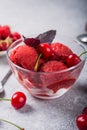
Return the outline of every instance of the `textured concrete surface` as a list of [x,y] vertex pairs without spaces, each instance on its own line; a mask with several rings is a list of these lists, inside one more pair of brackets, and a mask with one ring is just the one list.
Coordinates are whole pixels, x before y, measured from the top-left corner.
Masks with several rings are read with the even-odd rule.
[[[78,114],[80,114],[82,110],[87,104],[87,62],[77,82],[74,87],[61,97],[57,99],[49,100],[40,100],[33,97],[19,84],[13,75],[10,77],[5,86],[5,92],[4,94],[0,94],[1,97],[11,97],[12,94],[16,91],[22,91],[26,93],[27,97],[27,105],[22,109],[17,111],[12,108],[9,102],[1,101],[0,102],[0,118],[10,120],[25,128],[25,130],[77,130],[75,120]],[[0,0],[0,24],[9,24],[12,28],[12,29],[20,32],[25,35],[28,35],[37,34],[44,31],[51,29],[55,29],[60,33],[66,34],[74,37],[74,38],[79,34],[83,33],[85,24],[87,21],[87,0],[36,0]],[[0,79],[4,76],[7,71],[9,67],[5,55],[4,57],[0,56]],[[0,123],[0,130],[16,130],[16,128],[5,123],[1,122]]]

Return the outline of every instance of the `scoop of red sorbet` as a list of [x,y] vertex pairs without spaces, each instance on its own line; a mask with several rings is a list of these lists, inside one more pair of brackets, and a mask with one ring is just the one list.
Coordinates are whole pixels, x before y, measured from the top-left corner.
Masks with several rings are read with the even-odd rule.
[[49,61],[45,63],[41,66],[40,71],[46,72],[50,72],[59,71],[65,69],[67,69],[67,66],[63,63],[61,61],[51,60],[53,61]]
[[29,46],[28,46],[24,44],[25,45],[19,46],[13,50],[10,54],[10,59],[16,64],[26,69],[30,70],[34,70],[34,68],[38,55],[36,51],[33,47]]

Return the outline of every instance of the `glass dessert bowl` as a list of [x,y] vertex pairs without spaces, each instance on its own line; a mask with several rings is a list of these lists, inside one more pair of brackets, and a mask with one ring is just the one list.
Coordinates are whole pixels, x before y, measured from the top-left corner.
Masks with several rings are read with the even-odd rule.
[[[30,94],[38,98],[45,99],[50,99],[57,98],[61,96],[69,90],[74,84],[78,78],[82,70],[86,60],[86,54],[82,55],[81,57],[81,61],[77,64],[71,67],[68,67],[62,70],[61,70],[50,72],[35,71],[31,70],[25,68],[20,65],[17,64],[11,60],[11,56],[9,55],[13,52],[12,51],[16,52],[13,50],[17,48],[20,46],[24,45],[24,39],[20,39],[16,41],[11,45],[10,46],[7,51],[7,56],[8,62],[10,66],[13,73],[17,79],[22,85],[23,86],[28,90]],[[56,35],[56,36],[52,44],[54,44],[57,40],[59,44],[60,43],[63,43],[64,45],[69,47],[75,54],[79,56],[81,53],[82,52],[86,51],[84,47],[84,46],[81,45],[76,41],[61,35]],[[31,61],[34,60],[34,58],[26,57],[25,60],[29,62],[33,62]],[[61,66],[58,67],[61,68]],[[24,65],[26,65],[25,63]],[[22,55],[21,56],[22,58]],[[21,63],[21,60],[20,61]]]

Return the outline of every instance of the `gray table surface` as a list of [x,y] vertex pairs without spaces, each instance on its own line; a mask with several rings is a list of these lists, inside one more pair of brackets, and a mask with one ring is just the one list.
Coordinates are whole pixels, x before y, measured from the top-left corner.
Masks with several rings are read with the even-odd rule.
[[[75,121],[76,118],[81,112],[84,107],[87,106],[87,62],[75,86],[64,95],[59,98],[51,100],[40,100],[33,97],[20,85],[13,75],[11,76],[5,85],[5,91],[4,95],[0,93],[0,97],[11,97],[12,95],[15,91],[24,91],[27,96],[27,102],[26,106],[22,109],[20,110],[16,110],[11,106],[9,102],[1,101],[0,102],[0,118],[10,120],[25,128],[25,130],[77,130],[77,129]],[[37,34],[44,31],[51,29],[55,29],[60,33],[66,34],[75,37],[79,34],[84,33],[84,26],[87,21],[87,0],[0,0],[0,24],[2,25],[9,24],[15,32],[15,30],[25,35],[28,35]],[[7,61],[6,56],[0,56],[0,79],[3,77],[8,70],[9,67]],[[16,130],[16,128],[5,123],[0,122],[0,130]]]

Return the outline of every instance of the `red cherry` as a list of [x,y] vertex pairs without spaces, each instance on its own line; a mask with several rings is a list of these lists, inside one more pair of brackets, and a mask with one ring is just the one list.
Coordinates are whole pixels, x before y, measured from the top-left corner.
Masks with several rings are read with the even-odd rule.
[[0,45],[0,51],[4,51],[7,50],[8,46],[8,45],[4,40]]
[[11,33],[10,27],[7,25],[3,25],[5,26],[0,26],[0,39],[4,39],[8,37]]
[[79,129],[80,130],[87,130],[87,115],[83,114],[81,115],[79,115],[76,120],[76,123]]
[[44,44],[39,44],[38,48],[38,52],[42,54],[44,56],[42,57],[48,58],[52,56],[52,50],[50,45],[46,43],[42,43]]
[[26,97],[24,93],[20,92],[15,92],[17,93],[14,93],[11,99],[11,103],[14,108],[17,109],[21,108],[25,105],[26,101]]
[[77,55],[73,53],[74,54],[71,54],[67,57],[66,62],[69,67],[71,67],[79,63],[81,60]]
[[83,114],[87,115],[87,107],[85,107],[82,112]]
[[15,41],[21,38],[21,35],[17,32],[15,32],[11,34],[10,37],[12,37],[13,41]]

